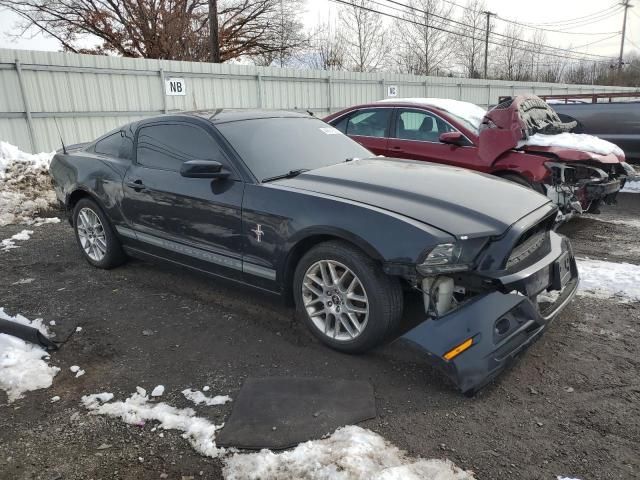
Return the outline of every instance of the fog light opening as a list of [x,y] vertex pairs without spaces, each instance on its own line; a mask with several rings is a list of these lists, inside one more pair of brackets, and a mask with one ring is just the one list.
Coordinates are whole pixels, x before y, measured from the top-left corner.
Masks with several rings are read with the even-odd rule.
[[503,335],[507,333],[510,329],[510,322],[508,318],[502,318],[496,323],[495,328],[497,334],[499,335]]

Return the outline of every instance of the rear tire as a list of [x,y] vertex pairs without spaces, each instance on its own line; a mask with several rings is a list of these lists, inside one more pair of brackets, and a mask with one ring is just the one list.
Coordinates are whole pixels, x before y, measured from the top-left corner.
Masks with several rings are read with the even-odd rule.
[[361,353],[381,344],[398,325],[402,317],[403,307],[403,293],[399,280],[385,274],[378,264],[363,252],[344,242],[338,241],[330,241],[314,247],[301,258],[295,270],[293,286],[297,314],[320,341],[332,348],[347,353]]
[[83,198],[78,201],[73,210],[73,226],[77,242],[84,257],[90,264],[98,268],[109,269],[119,266],[126,260],[126,256],[108,218],[97,203],[89,198]]

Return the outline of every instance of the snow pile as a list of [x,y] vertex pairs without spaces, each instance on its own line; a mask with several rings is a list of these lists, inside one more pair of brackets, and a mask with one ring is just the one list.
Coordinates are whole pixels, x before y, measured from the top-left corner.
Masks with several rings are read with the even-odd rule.
[[[26,342],[18,338],[5,334],[0,334],[0,389],[5,390],[7,394],[9,403],[23,397],[24,392],[47,388],[52,385],[53,379],[60,369],[56,367],[49,366],[43,357],[48,357],[47,352],[40,347]],[[12,317],[5,313],[4,309],[0,308],[0,319],[11,321],[36,328],[44,335],[48,335],[48,331],[41,318],[31,321],[20,315]]]
[[616,297],[623,301],[640,301],[640,266],[627,263],[616,263],[599,260],[585,259],[579,259],[577,260],[580,277],[579,294],[599,298],[605,298]]
[[26,222],[33,218],[38,212],[56,206],[56,198],[48,171],[49,164],[55,152],[31,155],[23,152],[16,147],[8,143],[0,141],[0,226],[16,223]]
[[483,108],[469,102],[450,99],[436,98],[402,98],[398,99],[394,98],[380,101],[380,103],[415,103],[434,107],[448,112],[455,116],[465,120],[478,129],[487,111]]
[[621,192],[630,193],[640,193],[640,181],[630,181],[626,182],[624,187],[621,191]]
[[20,248],[14,243],[17,241],[24,241],[29,240],[34,232],[30,230],[23,230],[18,233],[7,239],[0,241],[0,251],[7,251],[11,249]]
[[224,396],[220,395],[212,397],[206,396],[203,392],[196,390],[186,389],[181,392],[186,398],[194,403],[194,404],[199,405],[203,403],[208,406],[222,405],[233,400],[227,395]]
[[527,146],[531,146],[554,147],[572,149],[590,152],[601,155],[608,155],[612,153],[621,158],[624,158],[624,153],[617,145],[597,137],[591,135],[585,134],[563,133],[554,135],[548,135],[537,133],[518,143],[518,149]]
[[223,474],[227,480],[253,479],[258,480],[292,479],[363,480],[474,480],[473,474],[461,470],[448,460],[440,460],[410,459],[405,453],[389,443],[376,433],[356,426],[348,426],[336,430],[330,437],[316,441],[311,441],[298,445],[295,449],[276,454],[268,450],[250,454],[236,454],[226,460]]
[[82,396],[82,402],[87,409],[91,410],[94,414],[111,416],[122,419],[126,423],[136,425],[143,425],[147,421],[158,421],[162,429],[174,429],[184,432],[182,436],[187,439],[194,449],[199,453],[206,456],[215,458],[226,453],[226,449],[217,447],[215,441],[215,433],[222,425],[216,426],[204,418],[195,416],[195,411],[191,408],[179,409],[164,403],[149,404],[149,397],[143,388],[137,387],[137,392],[124,401],[111,402],[113,394],[105,393]]

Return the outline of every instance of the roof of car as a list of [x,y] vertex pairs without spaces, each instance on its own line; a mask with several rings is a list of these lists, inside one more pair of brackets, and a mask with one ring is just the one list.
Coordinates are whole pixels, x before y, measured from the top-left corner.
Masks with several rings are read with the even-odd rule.
[[310,117],[309,113],[302,113],[290,111],[277,110],[239,109],[219,109],[215,110],[203,110],[199,111],[183,112],[182,115],[188,115],[200,117],[208,120],[215,124],[237,121],[270,118],[301,118]]

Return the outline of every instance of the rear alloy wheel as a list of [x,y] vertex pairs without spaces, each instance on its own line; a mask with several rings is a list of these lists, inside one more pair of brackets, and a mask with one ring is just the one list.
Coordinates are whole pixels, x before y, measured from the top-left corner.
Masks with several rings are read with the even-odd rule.
[[116,236],[106,216],[97,204],[89,198],[83,198],[75,205],[73,213],[73,224],[78,244],[86,260],[96,267],[107,269],[115,267],[123,263],[126,257]]
[[336,240],[318,245],[305,254],[297,266],[294,278],[294,294],[297,311],[315,336],[332,348],[349,353],[359,353],[370,349],[382,343],[397,326],[402,316],[403,304],[402,290],[397,279],[387,276],[377,264],[364,253],[348,244]]

